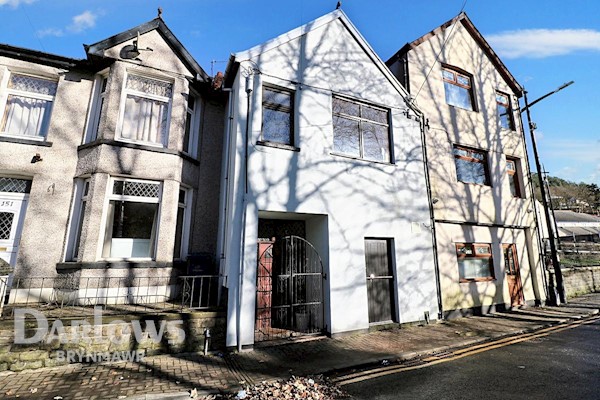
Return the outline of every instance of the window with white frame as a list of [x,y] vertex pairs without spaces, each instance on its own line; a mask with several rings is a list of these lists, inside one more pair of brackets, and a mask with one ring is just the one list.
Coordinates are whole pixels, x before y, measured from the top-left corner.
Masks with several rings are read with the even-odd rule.
[[107,86],[108,82],[108,73],[103,73],[96,76],[94,84],[94,89],[86,133],[85,143],[91,142],[97,139],[99,132],[98,133],[99,128],[100,118],[102,114],[104,106]]
[[375,161],[390,162],[390,142],[389,111],[379,107],[355,101],[334,97],[332,101],[333,123],[333,148],[334,152],[369,160]]
[[102,257],[123,259],[132,258],[153,258],[158,228],[158,217],[161,193],[161,183],[157,182],[128,179],[116,179],[112,179],[110,194],[108,198],[108,208],[106,220],[104,242]]
[[127,74],[122,103],[122,118],[119,137],[123,140],[166,146],[167,142],[170,108],[173,86],[172,82],[131,74]]
[[11,73],[7,81],[5,94],[2,98],[4,111],[0,127],[0,134],[23,137],[31,139],[44,140],[47,134],[51,111],[57,88],[57,81],[18,73]]
[[183,152],[187,153],[194,157],[197,155],[198,138],[200,126],[200,98],[191,91],[188,95],[188,99],[186,121],[183,144]]
[[78,179],[75,183],[75,197],[72,217],[71,219],[70,238],[67,250],[66,261],[73,261],[77,260],[79,253],[80,242],[83,223],[88,197],[90,183],[90,179]]
[[177,216],[174,246],[173,259],[187,259],[190,225],[190,214],[191,194],[191,190],[183,187],[179,191]]

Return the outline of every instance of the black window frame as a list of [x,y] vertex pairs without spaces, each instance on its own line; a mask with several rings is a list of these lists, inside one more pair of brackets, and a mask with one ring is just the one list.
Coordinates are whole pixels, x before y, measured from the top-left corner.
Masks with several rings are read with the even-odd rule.
[[[386,107],[368,102],[355,99],[343,96],[332,95],[332,117],[333,133],[332,154],[358,159],[371,162],[375,162],[389,164],[393,164],[393,148],[390,113],[390,109]],[[336,117],[342,118],[358,122],[359,132],[358,155],[347,153],[342,151],[338,151],[335,147],[335,131],[336,127],[335,122]],[[378,159],[365,157],[364,138],[364,133],[368,131],[362,127],[366,123],[387,127],[387,159]],[[336,112],[334,102],[341,101],[351,103],[357,106],[359,115],[355,115],[341,112]],[[366,107],[387,113],[386,114],[386,123],[370,119],[362,114],[363,107]]]
[[[295,90],[290,89],[268,84],[262,86],[262,103],[261,108],[262,118],[260,139],[259,139],[258,144],[268,145],[272,145],[275,147],[279,147],[295,149],[295,144],[296,142],[294,124],[295,126]],[[286,142],[271,139],[264,136],[265,130],[265,115],[264,110],[267,109],[280,112],[289,113],[289,143],[284,143]],[[290,104],[289,106],[282,104],[265,101],[265,91],[269,91],[281,93],[289,96],[290,100]]]

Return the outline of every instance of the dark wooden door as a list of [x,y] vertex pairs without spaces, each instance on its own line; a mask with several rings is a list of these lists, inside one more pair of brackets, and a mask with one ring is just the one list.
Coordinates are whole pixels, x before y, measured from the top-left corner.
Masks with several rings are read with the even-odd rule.
[[394,296],[394,285],[393,272],[391,258],[391,241],[384,239],[365,239],[366,273],[368,300],[368,305],[369,323],[376,323],[380,322],[393,321],[395,317]]
[[512,306],[518,306],[523,304],[524,300],[520,275],[517,253],[515,244],[504,244],[503,249],[505,266],[508,285]]

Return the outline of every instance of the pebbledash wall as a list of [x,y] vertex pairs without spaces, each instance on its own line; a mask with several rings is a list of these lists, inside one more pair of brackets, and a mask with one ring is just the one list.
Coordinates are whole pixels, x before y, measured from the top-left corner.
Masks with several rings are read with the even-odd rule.
[[[48,126],[36,135],[28,135],[2,127],[0,134],[0,179],[17,179],[29,182],[31,188],[19,196],[25,202],[19,213],[22,219],[13,221],[10,253],[0,253],[14,268],[13,285],[30,286],[29,278],[68,275],[72,281],[114,283],[126,278],[130,282],[143,278],[145,287],[164,287],[169,278],[186,272],[184,262],[188,254],[203,253],[214,263],[218,220],[219,178],[224,114],[223,101],[210,87],[210,79],[162,21],[158,18],[85,48],[87,59],[71,59],[3,45],[0,49],[0,108],[5,112],[15,76],[39,78],[56,83],[56,93],[46,97],[52,104],[46,109]],[[125,207],[143,199],[154,211],[150,237],[142,240],[134,239],[115,240],[111,231],[111,199],[118,193]],[[165,132],[162,139],[125,137],[123,127],[132,103],[139,102],[142,97],[163,105],[159,134]],[[139,37],[139,45],[153,50],[142,52],[134,61],[123,52]],[[10,302],[17,303],[24,301],[26,294],[17,287],[10,291]],[[0,200],[16,195],[0,184]],[[39,293],[41,300],[53,299],[52,287]],[[117,190],[117,185],[132,186]],[[170,288],[165,287],[167,296],[171,295]],[[142,191],[134,193],[135,185]]]

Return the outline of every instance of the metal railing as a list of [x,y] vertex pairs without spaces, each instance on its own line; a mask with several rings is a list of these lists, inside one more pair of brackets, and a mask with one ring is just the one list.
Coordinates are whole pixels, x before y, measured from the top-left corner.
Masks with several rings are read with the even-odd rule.
[[[147,313],[181,312],[188,310],[203,310],[216,309],[219,305],[219,275],[202,275],[173,277],[169,276],[117,277],[80,277],[70,274],[54,277],[38,277],[14,278],[7,288],[6,303],[2,316],[6,318],[11,317],[13,309],[25,307],[38,309],[48,316],[52,317],[79,316],[92,314],[95,307],[101,306],[105,314],[121,315]],[[0,293],[2,281],[0,276]]]

